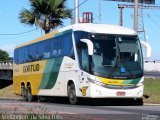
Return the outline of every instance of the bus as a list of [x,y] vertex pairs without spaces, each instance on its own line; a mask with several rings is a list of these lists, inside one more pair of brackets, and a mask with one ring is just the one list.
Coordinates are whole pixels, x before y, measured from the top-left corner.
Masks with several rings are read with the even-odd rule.
[[140,41],[136,32],[128,28],[123,27],[114,25],[98,24],[88,23],[83,24],[77,24],[71,25],[49,33],[36,39],[26,43],[17,46],[14,51],[13,79],[14,90],[15,94],[21,95],[24,100],[28,101],[32,101],[34,97],[38,96],[63,97],[67,97],[71,105],[72,104],[76,104],[79,102],[79,98],[100,98],[104,99],[111,98],[115,99],[119,98],[124,99],[135,99],[137,103],[142,104],[143,91],[144,87],[143,64],[143,58]]

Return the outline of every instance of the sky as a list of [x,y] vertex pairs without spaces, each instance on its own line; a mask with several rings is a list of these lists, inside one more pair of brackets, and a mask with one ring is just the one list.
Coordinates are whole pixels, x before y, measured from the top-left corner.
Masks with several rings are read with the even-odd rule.
[[[42,29],[33,30],[37,27],[33,26],[28,26],[21,23],[18,17],[19,16],[19,12],[24,8],[30,9],[29,3],[28,0],[1,0],[0,7],[0,49],[7,51],[10,55],[12,57],[13,57],[13,53],[15,46],[34,39],[44,34],[41,30]],[[89,0],[79,7],[79,16],[81,17],[83,12],[93,12],[94,23],[110,24],[119,25],[119,15],[118,3],[117,2],[107,1],[101,1],[101,21],[99,21],[99,0]],[[152,48],[152,55],[150,59],[151,60],[160,60],[160,37],[159,39],[160,33],[160,8],[159,10],[153,9],[148,9],[143,11],[144,21],[144,25],[147,41],[151,46]],[[124,7],[123,14],[123,26],[133,29],[133,24],[134,16],[133,18],[134,11],[133,9],[125,8]],[[68,8],[73,9],[74,9],[74,0],[67,0],[66,4]],[[71,23],[71,19],[67,19],[62,22],[64,22],[64,26],[70,25]],[[160,1],[156,0],[156,6],[160,5]],[[80,4],[86,0],[79,0],[79,4]],[[32,30],[34,31],[23,34],[19,34],[25,32],[30,31]],[[20,35],[11,35],[13,34],[18,34]],[[123,4],[124,3],[119,3],[119,4]]]

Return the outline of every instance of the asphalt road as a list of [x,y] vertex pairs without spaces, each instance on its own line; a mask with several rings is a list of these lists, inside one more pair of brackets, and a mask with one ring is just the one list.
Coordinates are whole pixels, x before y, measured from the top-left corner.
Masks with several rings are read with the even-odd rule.
[[32,120],[36,120],[36,117],[43,118],[43,120],[44,120],[44,117],[48,119],[45,120],[49,120],[49,116],[42,116],[42,115],[46,114],[59,116],[57,120],[63,119],[61,120],[160,120],[160,106],[158,105],[154,105],[134,106],[118,106],[100,105],[96,104],[92,105],[93,104],[86,105],[88,104],[82,105],[73,105],[62,103],[53,103],[41,102],[29,103],[21,101],[11,100],[0,100],[0,110],[1,116],[2,114],[1,119],[7,117],[4,115],[14,115],[12,114],[24,115],[30,113],[37,113],[41,116],[31,116],[35,118]]

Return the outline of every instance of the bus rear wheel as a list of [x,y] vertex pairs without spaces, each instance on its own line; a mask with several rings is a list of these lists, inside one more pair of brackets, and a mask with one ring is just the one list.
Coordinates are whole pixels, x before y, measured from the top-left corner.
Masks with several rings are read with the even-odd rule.
[[31,86],[29,86],[31,85],[27,86],[27,96],[28,102],[30,102],[34,99],[33,98],[31,90]]
[[24,86],[21,86],[21,93],[22,99],[23,101],[27,101],[27,92]]
[[74,105],[78,103],[78,98],[77,100],[76,93],[75,86],[72,82],[72,84],[68,86],[68,95],[70,104]]

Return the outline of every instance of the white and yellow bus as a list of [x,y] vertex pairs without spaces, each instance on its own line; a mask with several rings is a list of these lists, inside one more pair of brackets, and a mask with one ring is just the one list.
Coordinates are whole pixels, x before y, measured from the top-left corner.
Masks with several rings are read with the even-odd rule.
[[34,40],[21,45],[17,46],[14,52],[14,76],[13,74],[14,92],[17,94],[22,95],[23,99],[30,101],[32,102],[33,96],[57,96],[68,97],[71,104],[75,104],[78,102],[78,98],[120,98],[124,99],[128,98],[135,99],[142,102],[143,90],[144,86],[143,83],[144,79],[143,74],[143,59],[140,42],[136,33],[136,32],[130,29],[118,26],[113,25],[97,24],[88,23],[84,24],[77,24],[68,26],[56,31],[52,32]]

